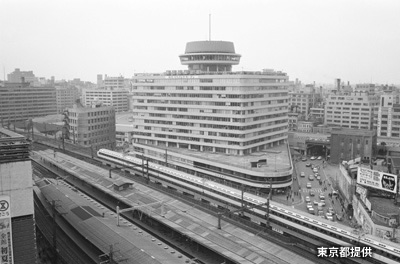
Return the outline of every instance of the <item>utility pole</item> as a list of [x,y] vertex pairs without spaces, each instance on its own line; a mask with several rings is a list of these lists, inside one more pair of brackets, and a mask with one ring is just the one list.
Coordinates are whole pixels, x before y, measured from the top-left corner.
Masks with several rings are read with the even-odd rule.
[[269,220],[270,206],[270,202],[272,195],[272,177],[270,181],[270,186],[269,195],[267,199],[267,205],[266,220],[266,224],[269,228],[270,224],[269,222],[270,218]]
[[146,159],[146,174],[148,182],[149,184],[150,182],[149,172],[148,165],[148,159]]

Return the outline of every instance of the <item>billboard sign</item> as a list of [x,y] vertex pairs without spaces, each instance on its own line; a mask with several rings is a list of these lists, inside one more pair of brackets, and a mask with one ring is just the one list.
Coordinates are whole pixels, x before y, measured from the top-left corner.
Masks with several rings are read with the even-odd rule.
[[11,219],[10,200],[10,196],[0,196],[0,264],[13,264],[12,239]]
[[358,167],[357,183],[365,186],[374,188],[394,193],[396,193],[397,187],[397,175],[387,173],[373,170],[366,168],[362,167]]

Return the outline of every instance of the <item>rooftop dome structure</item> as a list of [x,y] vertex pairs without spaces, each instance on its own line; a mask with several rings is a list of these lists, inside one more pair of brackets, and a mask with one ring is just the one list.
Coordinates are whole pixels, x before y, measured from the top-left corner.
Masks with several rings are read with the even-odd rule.
[[218,71],[232,71],[232,65],[239,65],[241,55],[235,53],[234,45],[233,42],[223,41],[193,41],[186,44],[185,54],[179,56],[181,61],[181,65],[188,65],[188,69],[191,70],[209,71],[213,72]]

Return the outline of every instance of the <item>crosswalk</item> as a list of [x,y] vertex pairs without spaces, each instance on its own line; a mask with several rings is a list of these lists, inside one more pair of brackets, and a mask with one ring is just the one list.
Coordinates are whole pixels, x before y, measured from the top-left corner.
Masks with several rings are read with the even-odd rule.
[[322,188],[303,188],[299,191],[306,193],[311,193],[309,192],[318,193],[322,193],[322,191],[323,193]]

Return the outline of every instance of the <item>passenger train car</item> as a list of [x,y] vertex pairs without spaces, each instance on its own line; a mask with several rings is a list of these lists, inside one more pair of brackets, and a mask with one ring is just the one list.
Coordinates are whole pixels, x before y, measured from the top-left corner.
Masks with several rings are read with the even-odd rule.
[[[306,231],[307,234],[325,238],[325,241],[344,246],[356,245],[359,246],[371,246],[373,253],[373,263],[381,263],[396,264],[400,263],[400,247],[395,243],[388,241],[383,241],[371,235],[363,235],[355,234],[351,228],[334,222],[330,222],[323,219],[308,215],[301,211],[270,201],[270,218],[282,224],[295,230]],[[172,169],[152,162],[148,162],[148,173],[153,176],[169,181],[186,183],[185,186],[191,186],[197,190],[199,186],[203,188],[206,188],[219,196],[224,198],[224,203],[237,204],[241,199],[242,195],[241,191],[224,185],[213,182],[206,184],[202,178]],[[140,166],[144,163],[142,159],[105,149],[100,149],[97,154],[100,159],[109,163],[125,166],[125,169],[130,168],[134,172],[141,174]],[[268,199],[251,194],[245,193],[242,198],[251,204],[260,205],[266,210],[255,209],[252,211],[260,217],[264,217],[267,209],[265,205]]]

